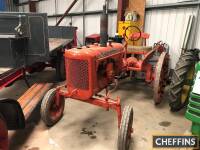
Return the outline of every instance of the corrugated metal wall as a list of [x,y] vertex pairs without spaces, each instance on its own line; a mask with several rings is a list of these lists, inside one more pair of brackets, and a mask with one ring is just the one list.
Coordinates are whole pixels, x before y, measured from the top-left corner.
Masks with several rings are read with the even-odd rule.
[[[170,9],[165,9],[151,10],[146,12],[145,25],[145,32],[147,32],[151,34],[151,36],[147,43],[151,45],[155,42],[161,40],[169,44],[171,61],[171,68],[174,68],[179,57],[181,53],[181,49],[188,21],[188,19],[190,15],[194,15],[195,17],[195,21],[193,24],[193,28],[191,36],[189,43],[189,48],[200,48],[200,37],[199,22],[197,28],[195,32],[195,26],[197,19],[198,10],[198,6],[193,6],[191,7],[187,7],[174,9],[168,8]],[[195,1],[193,0],[147,0],[147,5],[153,5],[166,4],[189,1]]]
[[[171,62],[171,66],[173,69],[177,61],[181,52],[181,46],[184,36],[184,32],[186,28],[187,24],[187,19],[191,14],[196,16],[198,11],[197,7],[186,7],[184,8],[172,9],[150,10],[146,11],[145,27],[145,31],[151,34],[149,41],[148,39],[148,44],[151,45],[157,41],[161,40],[169,44],[170,48]],[[46,12],[50,15],[57,14],[62,14],[70,4],[73,0],[45,0],[37,3],[37,12]],[[99,33],[100,15],[89,15],[85,17],[85,34],[86,36],[93,33]],[[69,17],[65,18],[61,25],[68,25],[72,21],[73,25],[78,27],[78,39],[80,43],[83,43],[83,16],[77,16],[71,18]],[[102,6],[105,0],[86,0],[86,11],[102,10]],[[109,17],[109,35],[113,37],[116,31],[117,15],[115,14],[111,14]],[[173,3],[180,2],[186,0],[147,0],[147,5],[153,5]],[[83,12],[83,0],[79,0],[71,12]],[[200,34],[199,28],[195,33],[195,37],[197,34],[197,39],[194,47],[200,48]],[[110,0],[110,9],[116,9],[118,0]],[[49,25],[55,25],[56,21],[56,18],[49,18]],[[21,6],[19,8],[20,11],[28,11],[28,6],[27,5]],[[23,1],[25,0],[20,0]]]
[[[147,5],[152,5],[165,4],[174,3],[186,1],[190,1],[188,0],[146,0],[147,4],[146,2]],[[192,1],[194,0],[190,0]]]
[[[169,44],[170,49],[171,63],[172,68],[174,68],[177,61],[181,53],[181,48],[184,36],[188,21],[189,15],[197,15],[197,8],[178,8],[180,9],[160,10],[156,10],[148,11],[146,12],[145,31],[151,34],[151,36],[147,43],[151,45],[155,42],[161,40]],[[191,45],[190,43],[190,47],[196,47]],[[198,46],[198,44],[195,45]]]
[[[50,15],[59,14],[63,14],[73,0],[49,0],[45,1],[42,1],[38,3],[37,4],[37,12],[47,12],[49,16]],[[100,29],[100,15],[89,15],[85,16],[85,34],[86,36],[94,33],[99,33]],[[72,20],[72,25],[77,26],[78,28],[78,37],[79,43],[83,43],[83,16],[73,16],[72,18],[70,17],[66,17],[62,22],[60,25],[68,25]],[[85,0],[85,11],[91,11],[102,10],[103,5],[105,1],[106,0]],[[117,14],[110,14],[109,17],[109,28],[110,26],[109,34],[110,36],[114,36],[116,31],[116,28]],[[79,0],[75,5],[70,12],[70,13],[75,12],[83,12],[83,0]],[[110,3],[110,9],[117,9],[117,0],[111,0]],[[49,20],[49,24],[51,25],[55,25],[58,18],[50,18]],[[19,11],[28,11],[28,5],[24,5],[19,7]],[[21,0],[21,2],[24,1],[25,0]]]

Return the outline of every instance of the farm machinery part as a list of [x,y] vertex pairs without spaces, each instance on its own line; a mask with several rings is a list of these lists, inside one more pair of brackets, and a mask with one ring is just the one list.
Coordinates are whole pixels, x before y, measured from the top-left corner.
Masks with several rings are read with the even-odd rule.
[[[141,52],[144,57],[140,59],[132,56],[128,56],[128,52],[127,47],[119,43],[108,42],[107,25],[107,14],[104,5],[104,10],[101,19],[101,28],[103,24],[103,29],[101,29],[101,39],[100,44],[96,44],[82,47],[83,48],[76,48],[65,51],[66,83],[48,91],[44,97],[42,101],[41,108],[41,116],[43,120],[48,126],[52,126],[60,120],[63,114],[65,102],[65,98],[84,102],[104,108],[107,110],[112,109],[116,111],[118,118],[118,126],[119,130],[118,135],[118,150],[127,150],[130,144],[131,134],[133,130],[132,128],[133,120],[133,109],[129,106],[125,106],[123,114],[121,108],[120,99],[119,97],[115,99],[110,98],[110,92],[108,89],[109,85],[116,81],[116,79],[123,78],[123,74],[127,74],[131,71],[146,71],[146,81],[150,83],[155,81],[155,104],[159,103],[163,90],[165,78],[168,71],[168,55],[165,48],[165,45],[160,42],[154,45],[154,47],[151,51],[147,52]],[[99,93],[105,89],[105,96]],[[155,55],[156,59],[157,60],[153,59]],[[155,69],[153,63],[155,63]]]
[[[122,44],[117,43],[113,43],[107,44],[107,39],[108,35],[105,29],[102,29],[101,32],[101,40],[100,45],[93,45],[85,47],[72,49],[65,52],[66,81],[68,81],[63,85],[58,87],[47,92],[42,101],[41,108],[41,117],[45,123],[49,126],[53,126],[62,116],[64,109],[65,102],[65,98],[69,99],[70,98],[84,102],[104,108],[108,111],[108,110],[112,109],[116,111],[118,119],[118,126],[119,130],[118,135],[118,150],[128,150],[129,148],[131,138],[133,119],[133,109],[129,106],[125,106],[123,113],[121,109],[120,98],[113,99],[109,97],[108,85],[114,81],[116,76],[119,76],[122,70],[126,69],[123,65],[124,48]],[[103,19],[107,19],[106,5],[104,9],[101,19],[101,24],[107,22]],[[105,95],[98,93],[105,89],[106,89]],[[105,23],[103,27],[107,28]]]
[[[63,85],[53,89],[47,92],[42,101],[41,108],[41,116],[43,120],[48,126],[52,126],[60,120],[63,114],[65,102],[65,98],[70,99],[77,100],[105,108],[106,110],[113,109],[117,112],[119,132],[118,137],[118,149],[121,150],[121,149],[128,150],[129,143],[131,136],[132,131],[133,115],[133,109],[129,106],[125,106],[123,113],[121,111],[121,106],[119,96],[116,100],[109,97],[109,93],[108,86],[114,82],[116,78],[120,77],[122,73],[126,73],[127,71],[134,70],[127,65],[125,57],[126,52],[123,45],[119,43],[107,43],[107,46],[93,45],[77,49],[72,49],[65,52],[65,56],[66,76],[67,82]],[[159,85],[163,85],[160,80],[163,74],[162,67],[165,62],[164,60],[167,60],[167,55],[164,51],[160,57],[158,63],[160,64],[157,72],[161,73],[156,82]],[[157,44],[155,50],[149,54],[158,51],[161,45]],[[107,89],[105,95],[99,94],[103,89]],[[157,100],[161,100],[157,97],[161,94],[159,89],[157,89],[158,96],[156,95]]]
[[[27,80],[26,76],[28,73],[31,74],[35,72],[39,72],[43,71],[47,67],[51,67],[56,68],[59,79],[65,77],[65,73],[63,76],[64,63],[63,54],[66,49],[76,46],[76,27],[48,26],[47,21],[47,15],[42,13],[23,13],[17,12],[13,13],[3,12],[0,15],[0,43],[1,47],[0,64],[1,69],[0,72],[0,90],[6,87],[10,86],[16,81],[20,79],[24,79],[29,87],[30,86]],[[52,87],[52,84],[46,83],[35,83],[17,100],[6,98],[8,99],[0,99],[0,149],[7,150],[9,146],[8,145],[7,130],[12,130],[23,129],[25,126],[25,121],[30,115],[34,109],[41,100],[46,92]]]
[[[157,104],[161,103],[162,97],[163,96],[165,87],[167,83],[169,73],[169,62],[168,45],[162,42],[155,43],[153,47],[149,46],[146,46],[146,39],[148,39],[150,35],[146,33],[142,33],[140,29],[136,26],[128,26],[125,30],[124,36],[125,42],[125,56],[124,63],[125,61],[125,66],[127,66],[127,71],[131,72],[131,77],[139,73],[143,73],[144,79],[145,81],[153,86],[154,96],[153,96],[155,104],[157,105]],[[142,39],[144,44],[144,46],[135,46],[129,45],[127,41],[137,41],[139,40]],[[130,30],[137,31],[136,33],[130,34],[131,33],[126,31]]]
[[139,77],[145,80],[145,82],[153,86],[154,94],[154,100],[155,104],[159,104],[161,102],[163,93],[164,95],[164,91],[166,84],[167,79],[168,81],[168,74],[169,56],[167,51],[166,48],[167,45],[160,42],[157,42],[151,49],[144,47],[140,48],[131,46],[132,47],[130,47],[126,45],[126,50],[125,54],[126,58],[124,59],[124,63],[128,72],[131,72],[131,78],[136,78],[137,73],[143,73],[142,77]]
[[193,82],[195,73],[195,64],[198,62],[199,58],[198,54],[198,50],[194,49],[195,50],[186,50],[183,52],[182,53],[178,61],[174,70],[173,71],[170,85],[169,92],[169,105],[171,109],[171,111],[175,112],[180,110],[185,107],[188,103],[189,98]]
[[[195,71],[194,80],[192,85],[193,85],[190,92],[189,97],[189,103],[187,107],[187,110],[185,115],[188,120],[192,121],[192,125],[191,130],[192,134],[197,135],[199,138],[200,136],[200,95],[199,97],[200,93],[199,87],[200,85],[200,62],[197,62],[195,66]],[[199,53],[200,51],[196,49],[195,51]]]
[[[62,116],[64,109],[64,98],[70,98],[105,108],[106,110],[113,109],[117,112],[118,120],[119,135],[118,142],[118,150],[128,150],[129,143],[131,136],[132,131],[133,115],[133,109],[129,106],[125,106],[123,113],[121,111],[121,106],[119,97],[115,100],[109,97],[109,92],[106,87],[113,82],[116,76],[120,74],[123,69],[123,61],[124,49],[122,44],[114,43],[105,47],[97,46],[94,45],[89,48],[75,49],[65,51],[65,56],[66,74],[67,83],[64,85],[51,90],[46,94],[42,102],[41,109],[41,115],[43,120],[47,125],[51,126],[55,124]],[[98,93],[101,91],[106,88],[106,92],[105,96]]]
[[41,101],[44,96],[49,89],[52,88],[53,84],[51,83],[39,83],[31,86],[18,100],[10,99],[0,99],[0,149],[4,150],[8,150],[9,149],[8,134],[8,130],[15,130],[24,129],[25,127],[25,122],[29,117],[35,108]]

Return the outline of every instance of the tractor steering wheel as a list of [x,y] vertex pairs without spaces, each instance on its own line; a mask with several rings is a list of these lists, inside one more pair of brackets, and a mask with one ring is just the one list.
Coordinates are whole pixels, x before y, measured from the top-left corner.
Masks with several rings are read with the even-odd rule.
[[[141,38],[142,34],[141,30],[136,26],[128,26],[125,30],[125,38],[131,41],[137,41]],[[139,33],[139,37],[136,38],[136,39],[128,37],[128,31],[132,31],[129,29],[134,28],[131,30],[136,29],[138,32],[135,33]]]

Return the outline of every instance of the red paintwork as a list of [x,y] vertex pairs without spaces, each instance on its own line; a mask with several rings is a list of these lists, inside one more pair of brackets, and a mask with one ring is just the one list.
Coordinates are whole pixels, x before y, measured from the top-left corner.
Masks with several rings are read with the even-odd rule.
[[[65,51],[65,58],[66,72],[67,84],[61,87],[57,87],[56,98],[56,103],[59,103],[61,95],[67,98],[71,98],[102,107],[106,109],[106,110],[113,109],[117,112],[118,118],[118,127],[120,127],[122,113],[121,112],[121,108],[120,99],[114,100],[110,98],[106,89],[106,96],[101,96],[97,94],[106,87],[114,80],[114,76],[120,74],[123,69],[123,64],[124,48],[122,44],[116,43],[111,43],[113,44],[106,47],[101,47],[98,45],[93,45],[88,48],[84,47],[81,49],[74,49]],[[72,71],[80,72],[81,68],[84,74],[77,74]],[[88,80],[88,85],[84,81],[80,80],[83,79]],[[79,82],[86,85],[84,86],[79,84]],[[74,63],[77,65],[73,68]],[[75,68],[79,66],[78,70]]]
[[[86,100],[90,98],[94,95],[99,92],[107,86],[109,81],[107,77],[98,78],[97,71],[98,67],[103,63],[109,59],[112,59],[116,61],[115,74],[116,75],[117,75],[121,72],[123,64],[122,59],[124,54],[124,50],[122,45],[118,43],[115,43],[111,45],[113,46],[101,47],[93,45],[91,48],[75,49],[65,51],[66,65],[66,71],[67,69],[66,76],[67,74],[66,79],[70,79],[71,78],[70,74],[69,69],[71,65],[69,60],[78,60],[87,61],[88,63],[88,70],[89,84],[89,88],[87,89],[77,89],[77,93],[73,95],[73,98],[77,99]],[[72,93],[76,88],[69,82],[67,84],[69,94],[70,93]],[[79,74],[77,77],[78,78]]]
[[87,35],[86,39],[94,39],[96,41],[100,41],[100,34],[92,34],[88,36]]
[[[66,88],[58,87],[57,88],[57,94],[60,95],[61,95],[68,98],[73,98],[73,100],[77,100],[92,104],[106,109],[108,112],[110,108],[111,109],[112,109],[116,111],[117,112],[118,120],[118,129],[120,126],[122,114],[121,109],[120,99],[118,96],[116,100],[112,99],[108,97],[108,93],[106,93],[106,96],[96,95],[97,97],[101,97],[99,98],[93,97],[83,100],[80,99],[82,98],[76,99],[74,99],[73,94],[73,93],[68,93],[68,90]],[[59,101],[58,97],[57,96],[57,101]],[[77,92],[73,92],[75,93]]]
[[9,149],[8,146],[8,132],[5,121],[1,118],[0,119],[0,149],[3,150],[8,150]]
[[133,33],[130,38],[133,39],[140,38],[138,37],[145,39],[149,39],[150,35],[151,34],[145,33],[140,33],[142,34],[138,33]]
[[149,61],[153,56],[156,52],[161,53],[166,50],[165,49],[164,46],[158,43],[157,44],[152,50],[148,52],[144,51],[130,53],[133,55],[140,55],[140,58],[142,58],[142,59],[138,59],[133,56],[129,57],[130,58],[125,58],[123,61],[125,65],[127,70],[130,71],[142,72],[141,71],[145,72],[146,78],[145,76],[145,81],[149,83],[153,81],[154,79],[153,75],[154,73],[152,69],[152,65],[149,62]]
[[23,76],[23,69],[19,69],[17,70],[12,70],[5,73],[1,75],[0,76],[0,89],[4,88],[5,87],[13,82]]
[[121,108],[120,99],[114,100],[110,98],[106,88],[106,95],[104,96],[97,94],[102,90],[108,86],[108,85],[114,81],[114,76],[119,76],[121,73],[129,71],[143,71],[147,73],[145,79],[147,83],[152,82],[153,78],[153,72],[152,66],[148,61],[155,53],[158,49],[164,51],[164,47],[159,44],[153,48],[150,52],[141,52],[141,55],[143,55],[143,59],[138,59],[134,57],[127,57],[127,52],[123,45],[118,43],[112,43],[107,45],[107,47],[101,47],[97,44],[92,45],[88,47],[84,47],[81,49],[72,49],[65,52],[65,57],[66,77],[67,81],[65,85],[57,87],[56,95],[56,104],[59,104],[60,96],[64,96],[66,98],[70,98],[88,103],[102,107],[106,109],[106,110],[113,109],[117,112],[118,116],[118,127],[120,127],[122,113],[121,115]]
[[92,43],[90,42],[95,43],[99,43],[100,41],[100,34],[93,34],[91,35],[90,35],[85,38],[85,42],[88,43]]

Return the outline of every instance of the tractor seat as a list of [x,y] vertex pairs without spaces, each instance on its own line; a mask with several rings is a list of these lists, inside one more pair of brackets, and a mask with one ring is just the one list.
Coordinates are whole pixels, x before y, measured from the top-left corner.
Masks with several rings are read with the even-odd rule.
[[146,46],[146,39],[149,39],[150,35],[147,33],[140,33],[142,34],[138,33],[135,33],[131,35],[131,38],[139,38],[139,37],[143,39],[144,41],[143,46],[138,46],[128,45],[127,48],[127,53],[130,54],[143,54],[148,52],[152,50],[152,46]]
[[130,54],[135,54],[146,53],[152,50],[152,46],[136,46],[128,45],[127,48],[127,53]]

